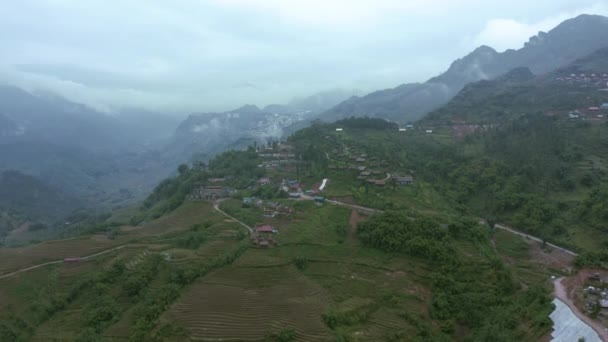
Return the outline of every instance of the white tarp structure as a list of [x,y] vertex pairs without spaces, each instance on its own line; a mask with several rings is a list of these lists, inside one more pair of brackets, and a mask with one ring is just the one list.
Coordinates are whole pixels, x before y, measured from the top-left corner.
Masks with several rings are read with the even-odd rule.
[[320,191],[323,191],[327,183],[327,179],[323,179],[321,186],[319,188]]
[[556,308],[551,314],[550,317],[554,323],[552,335],[552,342],[574,342],[579,341],[580,338],[584,338],[584,342],[602,342],[598,334],[588,325],[577,317],[571,309],[559,299],[556,298],[552,301]]

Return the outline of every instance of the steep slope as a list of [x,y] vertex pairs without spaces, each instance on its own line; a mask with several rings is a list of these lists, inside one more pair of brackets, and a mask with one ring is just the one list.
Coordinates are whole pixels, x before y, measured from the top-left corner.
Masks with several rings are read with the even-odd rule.
[[578,110],[584,112],[590,107],[598,107],[602,104],[608,102],[608,92],[602,90],[608,82],[608,48],[603,48],[554,71],[535,77],[528,68],[517,68],[493,80],[483,80],[469,84],[445,106],[428,114],[421,122],[425,124],[442,124],[452,122],[487,123],[498,123],[502,121],[511,119],[523,113],[531,113],[540,112],[556,114],[563,111]]
[[0,246],[4,239],[4,237],[14,230],[28,222],[46,223],[50,223],[65,216],[81,204],[75,197],[50,186],[36,178],[16,171],[5,171],[0,174]]
[[78,205],[74,197],[48,185],[36,178],[16,171],[5,171],[0,174],[0,207],[9,208],[35,220],[56,218],[66,214]]
[[116,149],[120,144],[132,142],[124,132],[116,119],[80,104],[74,103],[48,93],[32,94],[15,87],[4,86],[0,88],[0,110],[21,128],[21,134],[10,137],[5,137],[2,142],[11,141],[38,141],[70,146],[78,146],[96,150]]
[[81,104],[71,102],[48,92],[30,93],[15,87],[0,85],[0,172],[6,170],[16,170],[44,179],[48,184],[85,198],[87,203],[98,203],[125,200],[118,192],[122,189],[126,189],[135,196],[146,194],[156,183],[174,170],[179,161],[172,163],[161,160],[159,152],[154,152],[158,142],[172,130],[171,125],[177,126],[176,120],[159,114],[129,109],[115,117],[101,113]]
[[500,54],[488,46],[481,46],[465,57],[454,62],[446,72],[421,84],[406,84],[393,89],[383,90],[361,97],[356,97],[342,103],[323,114],[320,119],[329,121],[351,116],[362,116],[379,117],[401,122],[413,121],[444,104],[457,94],[466,84],[480,80],[494,78],[514,68],[527,66],[534,74],[541,74],[565,65],[598,49],[608,46],[608,18],[600,16],[583,15],[566,21],[547,33],[542,32],[532,38],[520,50],[508,50]]

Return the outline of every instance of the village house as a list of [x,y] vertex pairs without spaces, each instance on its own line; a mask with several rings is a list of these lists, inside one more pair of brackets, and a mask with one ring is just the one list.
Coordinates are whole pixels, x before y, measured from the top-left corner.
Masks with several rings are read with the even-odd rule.
[[375,185],[380,186],[385,186],[386,184],[385,180],[376,180],[375,183]]
[[603,110],[608,110],[608,103],[603,103],[600,108]]
[[230,193],[228,189],[224,187],[220,186],[212,186],[196,185],[187,197],[187,199],[192,200],[216,200],[222,198],[228,197]]
[[404,176],[394,176],[393,179],[396,183],[398,185],[404,186],[408,185],[412,185],[414,181],[412,176],[408,175]]
[[366,169],[366,167],[364,166],[361,166],[357,167],[357,170],[360,171],[365,171]]
[[364,162],[367,160],[364,158],[360,158],[362,157],[358,158],[357,157],[356,162]]
[[361,172],[360,175],[360,176],[365,177],[366,177],[370,176],[371,172],[367,171],[363,171],[365,172]]
[[271,180],[267,177],[262,177],[264,178],[260,178],[257,182],[258,185],[267,185],[271,183]]
[[255,229],[255,233],[252,237],[252,241],[257,245],[265,248],[269,247],[273,245],[278,245],[278,243],[274,240],[273,235],[278,233],[278,230],[272,226],[268,225],[261,226],[257,226]]
[[580,118],[580,113],[577,109],[576,111],[570,111],[568,115],[569,119],[576,120]]
[[246,205],[250,205],[254,203],[255,199],[256,198],[250,197],[246,197],[242,199],[242,204]]

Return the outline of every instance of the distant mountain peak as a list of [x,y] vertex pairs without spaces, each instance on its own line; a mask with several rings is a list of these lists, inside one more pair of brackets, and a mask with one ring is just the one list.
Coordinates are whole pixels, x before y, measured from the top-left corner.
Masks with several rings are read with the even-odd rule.
[[249,104],[247,104],[231,112],[246,113],[257,113],[261,112],[261,109],[255,105]]
[[446,71],[424,83],[405,88],[401,87],[376,91],[360,98],[352,98],[336,106],[323,114],[320,119],[333,120],[353,116],[375,116],[399,122],[405,122],[417,120],[429,112],[439,108],[455,96],[468,84],[482,80],[491,80],[522,66],[528,69],[518,69],[505,76],[516,79],[527,79],[532,74],[541,75],[555,70],[608,45],[608,18],[596,15],[581,15],[563,22],[548,32],[540,32],[531,38],[521,49],[515,50],[511,49],[501,53],[488,46],[480,46],[465,56],[454,61]]

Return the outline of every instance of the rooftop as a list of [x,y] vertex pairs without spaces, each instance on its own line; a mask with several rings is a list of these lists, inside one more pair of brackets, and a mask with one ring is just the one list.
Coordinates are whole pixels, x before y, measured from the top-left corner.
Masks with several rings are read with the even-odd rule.
[[275,230],[274,227],[273,227],[269,225],[265,225],[263,226],[259,226],[255,228],[256,232],[268,233],[272,233]]

